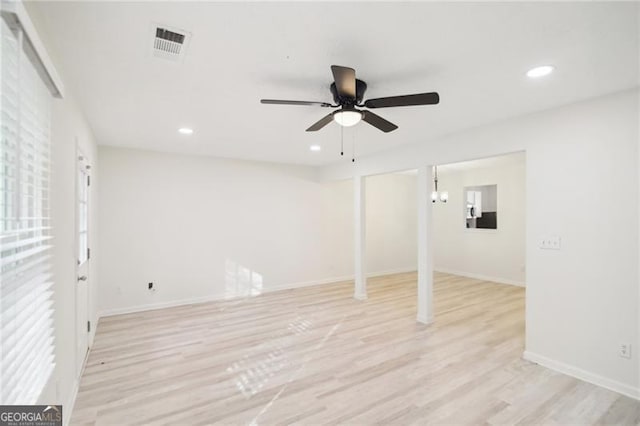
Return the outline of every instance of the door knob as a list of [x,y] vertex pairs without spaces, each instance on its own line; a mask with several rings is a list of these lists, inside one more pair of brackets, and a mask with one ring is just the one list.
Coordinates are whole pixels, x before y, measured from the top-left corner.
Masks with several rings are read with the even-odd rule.
[[80,276],[79,278],[78,276],[78,281],[87,281],[88,277],[87,279],[87,276]]

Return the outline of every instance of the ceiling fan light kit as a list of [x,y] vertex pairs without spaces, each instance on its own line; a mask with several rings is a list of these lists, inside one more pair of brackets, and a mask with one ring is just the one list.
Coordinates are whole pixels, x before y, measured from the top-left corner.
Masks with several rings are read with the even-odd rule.
[[318,131],[333,121],[343,126],[348,127],[363,121],[386,133],[396,130],[398,126],[370,111],[358,108],[366,108],[370,109],[405,106],[434,105],[439,103],[439,94],[434,92],[370,99],[363,102],[367,86],[365,82],[356,78],[354,68],[332,65],[331,68],[334,80],[330,87],[335,104],[323,102],[265,99],[260,100],[264,104],[310,106],[319,106],[325,108],[341,108],[338,110],[330,113],[309,127],[306,131]]
[[344,109],[333,112],[333,120],[339,124],[345,127],[350,127],[355,125],[361,121],[362,117],[362,113],[354,109],[353,110],[345,109]]

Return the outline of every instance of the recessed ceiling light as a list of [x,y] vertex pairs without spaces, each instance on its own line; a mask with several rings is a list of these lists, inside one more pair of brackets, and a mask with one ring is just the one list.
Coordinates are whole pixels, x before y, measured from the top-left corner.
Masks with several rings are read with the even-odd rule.
[[311,145],[310,148],[311,151],[316,151],[314,152],[321,151],[321,146],[319,145]]
[[554,68],[553,66],[545,65],[546,66],[542,66],[536,67],[530,70],[526,73],[527,76],[531,78],[537,78],[545,76],[550,74],[553,72]]
[[193,129],[184,127],[185,128],[182,128],[178,129],[178,132],[185,135],[189,135],[193,134]]

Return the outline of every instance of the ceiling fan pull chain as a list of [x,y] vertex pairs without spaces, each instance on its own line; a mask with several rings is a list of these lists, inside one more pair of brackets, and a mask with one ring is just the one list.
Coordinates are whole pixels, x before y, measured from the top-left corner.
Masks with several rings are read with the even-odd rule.
[[341,156],[345,155],[344,154],[344,126],[340,126],[341,136]]
[[355,149],[356,129],[353,129],[352,134],[353,135],[352,142],[352,163],[356,162],[355,161]]

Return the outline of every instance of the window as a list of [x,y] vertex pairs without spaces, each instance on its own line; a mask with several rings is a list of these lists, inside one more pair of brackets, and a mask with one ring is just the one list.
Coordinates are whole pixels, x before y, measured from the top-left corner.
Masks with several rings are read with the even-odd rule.
[[0,404],[31,404],[37,401],[54,368],[53,299],[51,260],[51,235],[49,185],[50,170],[49,131],[51,95],[31,58],[36,57],[18,25],[8,22],[4,18],[0,20],[1,51],[0,118],[0,379]]
[[88,197],[89,193],[88,189],[89,179],[89,175],[85,166],[78,169],[78,198],[77,207],[78,205],[78,233],[78,259],[77,261],[78,265],[82,265],[89,259],[88,240]]

